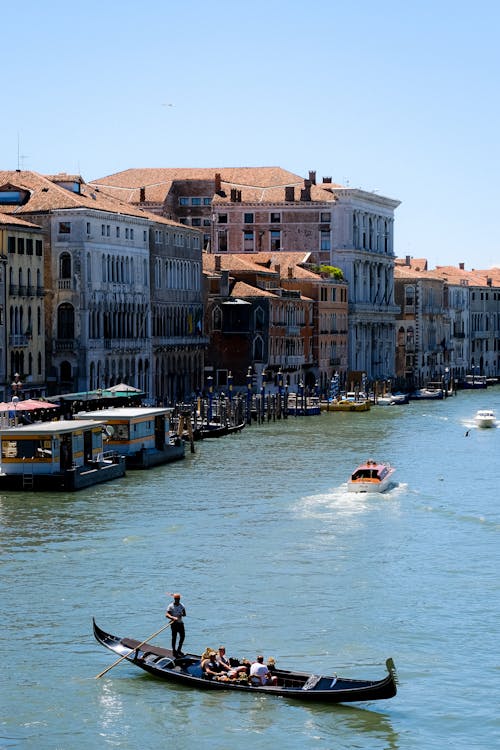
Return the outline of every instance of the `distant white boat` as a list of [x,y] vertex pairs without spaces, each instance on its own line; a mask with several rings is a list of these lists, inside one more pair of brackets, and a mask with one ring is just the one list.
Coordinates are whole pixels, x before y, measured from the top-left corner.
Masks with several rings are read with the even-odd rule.
[[384,492],[391,484],[391,478],[395,471],[394,468],[385,463],[378,463],[369,459],[363,464],[359,465],[352,474],[347,483],[348,492],[367,493],[377,492],[379,493]]
[[496,426],[496,416],[494,410],[483,409],[485,410],[478,410],[475,416],[474,420],[477,426],[481,428],[490,428]]

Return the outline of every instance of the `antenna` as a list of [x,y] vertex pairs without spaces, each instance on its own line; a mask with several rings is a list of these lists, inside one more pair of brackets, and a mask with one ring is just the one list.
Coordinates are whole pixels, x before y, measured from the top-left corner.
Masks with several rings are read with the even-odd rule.
[[28,158],[28,156],[26,155],[22,155],[20,152],[20,134],[18,130],[17,137],[17,171],[21,171],[22,164],[20,163],[22,162]]

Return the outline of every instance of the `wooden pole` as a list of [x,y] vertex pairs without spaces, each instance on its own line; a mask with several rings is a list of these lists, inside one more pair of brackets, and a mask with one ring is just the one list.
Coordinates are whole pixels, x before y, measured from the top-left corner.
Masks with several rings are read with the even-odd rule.
[[94,677],[95,679],[99,679],[122,661],[128,658],[132,652],[137,650],[149,641],[160,633],[165,630],[172,625],[173,621],[171,620],[164,626],[144,640],[134,648],[130,650],[130,653],[125,655],[121,657],[112,664],[107,668]]

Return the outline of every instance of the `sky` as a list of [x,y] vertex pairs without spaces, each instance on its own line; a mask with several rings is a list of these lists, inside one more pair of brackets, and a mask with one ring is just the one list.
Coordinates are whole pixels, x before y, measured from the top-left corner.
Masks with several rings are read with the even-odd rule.
[[495,0],[421,0],[412,4],[399,0],[227,0],[176,2],[172,0],[87,0],[81,4],[59,0],[23,0],[23,4],[1,3],[2,83],[0,146],[0,169],[28,169],[47,174],[60,172],[79,173],[88,181],[130,168],[278,166],[307,178],[311,169],[338,182],[402,201],[395,213],[395,253],[400,257],[428,258],[429,266],[465,264],[465,269],[484,269],[500,264],[500,234],[498,230],[499,140],[500,4]]

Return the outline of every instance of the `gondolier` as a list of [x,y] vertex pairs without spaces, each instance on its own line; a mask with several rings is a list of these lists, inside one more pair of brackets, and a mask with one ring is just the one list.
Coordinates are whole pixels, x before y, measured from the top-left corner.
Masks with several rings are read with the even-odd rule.
[[[186,615],[186,611],[183,604],[181,602],[181,597],[180,593],[173,593],[173,600],[167,608],[165,616],[172,621],[171,630],[171,639],[173,656],[176,657],[183,656],[182,648],[185,637],[185,629],[183,619]],[[177,634],[179,637],[178,646],[176,647]]]

